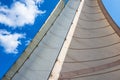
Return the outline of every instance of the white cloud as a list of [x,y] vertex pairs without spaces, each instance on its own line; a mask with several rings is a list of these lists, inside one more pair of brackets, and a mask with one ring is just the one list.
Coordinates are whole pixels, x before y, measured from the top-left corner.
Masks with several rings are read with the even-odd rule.
[[44,0],[23,0],[17,1],[15,0],[13,4],[12,4],[10,8],[9,8],[6,6],[0,6],[0,23],[3,24],[8,25],[8,26],[16,28],[17,27],[22,27],[27,24],[32,25],[30,24],[34,24],[35,18],[39,15],[45,13],[45,11],[42,11],[38,9],[38,7],[42,2],[43,4]]
[[26,42],[25,46],[26,45],[27,47],[27,44],[28,46],[31,40],[28,40],[24,42]]
[[12,34],[9,32],[5,30],[0,30],[0,45],[4,48],[6,53],[14,53],[14,54],[18,53],[17,47],[21,44],[21,41],[18,39],[25,38],[25,34],[20,34],[16,33]]

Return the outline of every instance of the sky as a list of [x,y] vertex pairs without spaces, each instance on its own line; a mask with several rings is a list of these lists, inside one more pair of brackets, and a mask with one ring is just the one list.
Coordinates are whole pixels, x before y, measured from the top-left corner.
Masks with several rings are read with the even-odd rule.
[[120,0],[102,0],[103,3],[105,7],[114,21],[115,21],[118,26],[120,27],[120,15],[119,17],[120,13]]
[[60,0],[0,0],[0,80],[4,75],[11,67],[20,56],[29,44],[30,42],[34,37],[38,31],[44,23],[51,13],[59,1]]

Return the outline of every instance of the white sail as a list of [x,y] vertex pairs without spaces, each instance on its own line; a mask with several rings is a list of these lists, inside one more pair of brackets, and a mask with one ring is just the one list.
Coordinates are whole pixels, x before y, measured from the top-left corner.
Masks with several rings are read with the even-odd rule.
[[9,79],[16,80],[65,80],[119,80],[120,78],[119,74],[120,72],[120,52],[120,37],[118,28],[112,20],[102,4],[100,0],[69,0],[67,4],[65,6],[64,0],[60,0],[60,1],[57,6],[54,10],[51,15],[45,23],[40,31],[38,32],[33,40],[23,54],[12,68],[8,72],[3,79],[4,80],[11,80]]

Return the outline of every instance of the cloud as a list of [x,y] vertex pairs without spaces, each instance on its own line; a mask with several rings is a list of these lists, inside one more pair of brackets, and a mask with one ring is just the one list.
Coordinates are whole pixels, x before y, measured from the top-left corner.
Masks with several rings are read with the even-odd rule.
[[6,53],[14,53],[14,54],[18,53],[17,47],[21,44],[21,41],[18,39],[25,38],[25,34],[20,34],[16,33],[12,34],[9,32],[5,30],[0,30],[0,45],[4,48]]
[[31,39],[26,41],[25,40],[26,44],[24,45],[28,46],[31,41]]
[[39,5],[43,3],[45,1],[43,0],[23,0],[17,1],[15,0],[13,4],[12,4],[10,8],[9,9],[6,5],[4,6],[0,6],[0,23],[3,24],[7,25],[7,26],[15,28],[18,27],[22,27],[27,24],[30,25],[34,24],[35,19],[38,15],[43,14],[46,12],[38,9]]

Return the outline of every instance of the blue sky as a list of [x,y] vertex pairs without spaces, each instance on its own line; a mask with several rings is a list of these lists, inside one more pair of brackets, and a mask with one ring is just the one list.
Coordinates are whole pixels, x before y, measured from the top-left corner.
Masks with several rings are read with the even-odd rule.
[[35,35],[44,23],[59,1],[60,0],[0,0],[0,80],[3,76],[9,69],[19,57],[26,48],[31,40],[32,40]]
[[120,13],[120,0],[102,0],[103,3],[105,7],[113,19],[117,24],[120,28],[120,15],[119,17]]

